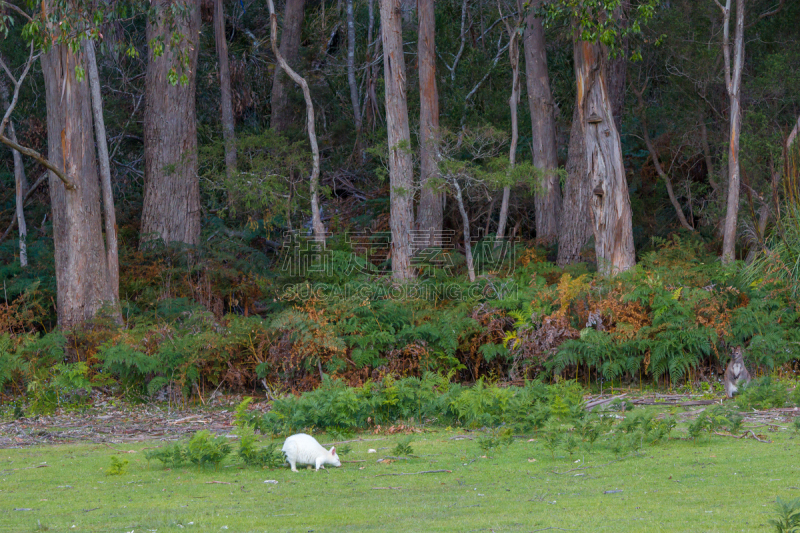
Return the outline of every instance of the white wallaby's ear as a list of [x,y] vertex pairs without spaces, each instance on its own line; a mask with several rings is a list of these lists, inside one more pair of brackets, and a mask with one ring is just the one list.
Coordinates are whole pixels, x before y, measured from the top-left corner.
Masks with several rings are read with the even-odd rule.
[[336,454],[335,449],[335,447],[332,447],[330,451],[331,455],[335,455]]

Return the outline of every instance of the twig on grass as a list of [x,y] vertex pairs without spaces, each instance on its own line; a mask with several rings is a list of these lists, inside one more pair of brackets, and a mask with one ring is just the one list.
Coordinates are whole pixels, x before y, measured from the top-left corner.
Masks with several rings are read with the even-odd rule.
[[738,439],[746,438],[750,434],[754,440],[760,442],[769,444],[773,442],[770,440],[762,440],[752,431],[749,430],[738,436],[728,433],[724,433],[714,432],[715,435],[722,436],[730,437]]
[[0,474],[10,472],[22,470],[41,468],[44,468],[50,466],[46,464],[41,464],[35,466],[12,469],[9,469],[0,471]]
[[207,481],[209,482],[205,482],[205,484],[223,484],[230,485],[232,484],[228,482],[216,481]]
[[374,477],[390,476],[413,475],[423,474],[442,473],[452,473],[452,470],[430,470],[428,471],[424,471],[413,473],[395,473],[379,474]]

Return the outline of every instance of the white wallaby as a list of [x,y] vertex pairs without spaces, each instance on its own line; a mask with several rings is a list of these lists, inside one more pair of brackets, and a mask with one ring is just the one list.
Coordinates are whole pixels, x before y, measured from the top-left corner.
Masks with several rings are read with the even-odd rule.
[[342,466],[334,447],[327,451],[316,439],[309,435],[300,433],[293,435],[287,438],[282,448],[287,460],[289,463],[293,472],[297,472],[296,465],[301,464],[315,465],[316,470],[323,469],[325,464],[337,467]]

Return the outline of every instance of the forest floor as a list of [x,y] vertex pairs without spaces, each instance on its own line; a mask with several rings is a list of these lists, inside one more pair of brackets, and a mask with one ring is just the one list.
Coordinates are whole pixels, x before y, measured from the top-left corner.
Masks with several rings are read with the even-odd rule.
[[[248,532],[413,531],[726,531],[770,531],[776,497],[791,499],[800,496],[800,435],[790,427],[796,412],[785,410],[748,413],[743,424],[744,439],[720,433],[706,433],[694,440],[688,438],[685,422],[705,408],[705,400],[675,397],[668,402],[674,405],[646,407],[656,413],[668,411],[680,422],[668,442],[618,456],[602,445],[570,454],[558,448],[553,455],[541,437],[518,435],[510,446],[484,452],[477,441],[483,432],[452,428],[423,429],[411,435],[414,458],[387,460],[404,433],[372,432],[355,436],[341,468],[293,473],[287,468],[269,470],[243,466],[234,452],[217,470],[187,466],[170,470],[145,459],[143,452],[203,428],[228,435],[237,398],[220,398],[193,410],[174,410],[160,406],[95,405],[85,411],[0,424],[0,531],[166,532],[183,530]],[[122,475],[107,475],[112,456],[128,462]],[[653,397],[636,400],[652,403]]]

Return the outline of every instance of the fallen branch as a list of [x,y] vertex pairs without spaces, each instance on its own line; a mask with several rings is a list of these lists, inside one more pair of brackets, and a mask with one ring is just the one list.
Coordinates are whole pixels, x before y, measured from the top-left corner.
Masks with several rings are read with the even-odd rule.
[[760,439],[753,431],[748,430],[741,435],[735,435],[728,433],[724,433],[714,432],[715,435],[721,436],[725,436],[734,438],[739,439],[746,438],[750,434],[754,440],[763,443],[771,444],[772,441]]
[[0,471],[0,475],[2,473],[17,471],[31,469],[42,468],[50,466],[46,464],[42,464],[36,466],[20,468],[13,469],[9,469]]
[[381,474],[374,476],[377,477],[390,476],[413,475],[425,474],[442,473],[452,473],[452,470],[430,470],[428,471],[424,471],[413,473],[395,473]]
[[609,403],[615,400],[623,398],[627,396],[627,393],[625,393],[620,395],[605,399],[588,402],[585,406],[586,411],[591,411],[595,407]]
[[228,482],[214,481],[207,481],[209,482],[205,482],[205,484],[223,484],[230,485],[232,484]]

